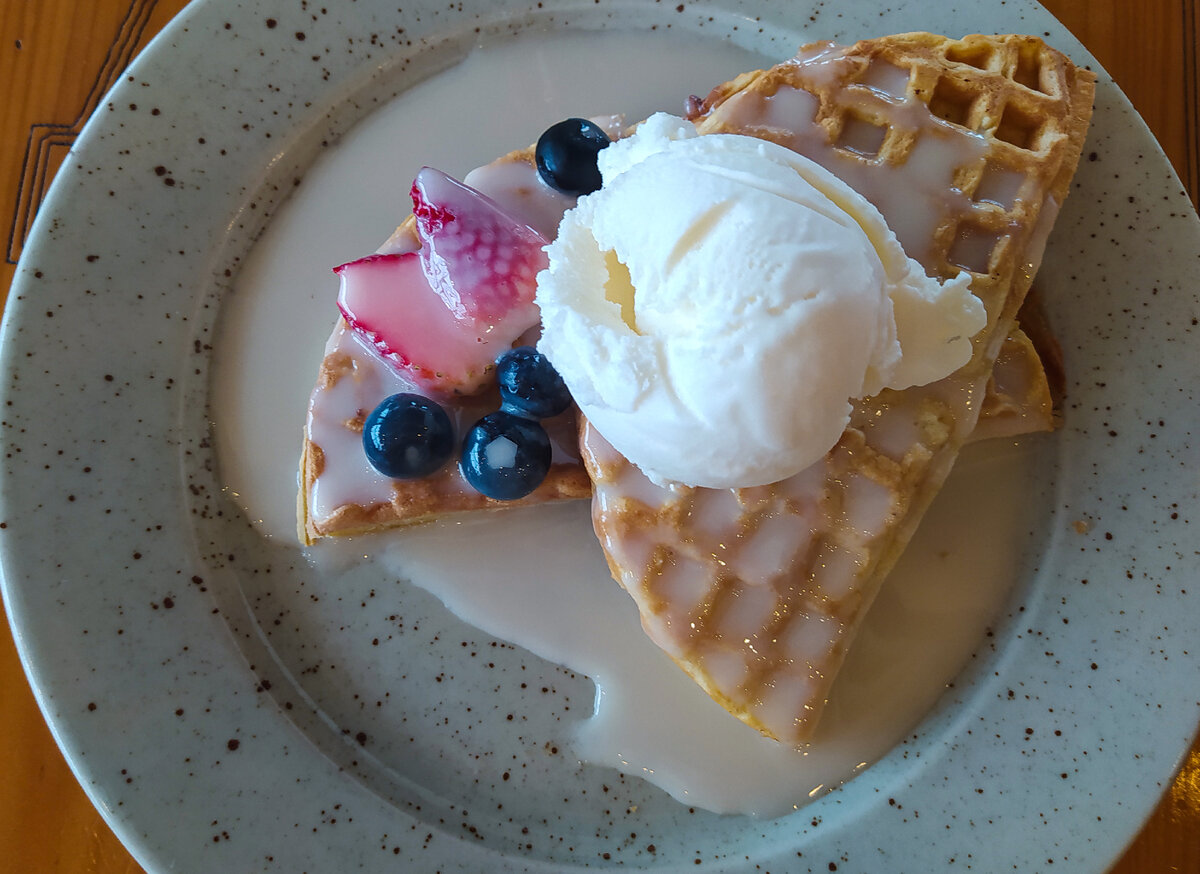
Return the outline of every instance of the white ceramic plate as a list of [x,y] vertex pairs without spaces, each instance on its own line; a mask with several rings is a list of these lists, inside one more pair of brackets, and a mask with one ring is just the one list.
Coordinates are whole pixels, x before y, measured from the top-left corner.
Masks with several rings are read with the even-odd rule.
[[[625,100],[638,82],[621,79],[656,43],[727,45],[782,59],[800,42],[914,30],[1042,33],[1082,64],[1091,59],[1044,11],[1023,3],[965,4],[931,13],[873,3],[845,4],[591,2],[396,4],[367,0],[326,9],[252,2],[194,4],[152,44],[90,122],[44,204],[20,265],[3,326],[5,468],[0,483],[4,592],[20,650],[57,739],[90,795],[143,866],[163,871],[560,871],[583,867],[750,871],[1100,870],[1120,852],[1164,789],[1197,724],[1200,616],[1197,587],[1194,371],[1200,228],[1158,147],[1113,84],[1102,75],[1091,141],[1040,274],[1071,375],[1065,429],[1035,450],[1026,526],[1011,540],[1012,591],[971,661],[918,727],[860,776],[791,816],[765,820],[692,811],[638,780],[568,761],[551,728],[589,710],[591,684],[462,625],[420,590],[355,569],[315,569],[292,547],[249,526],[221,471],[234,463],[217,450],[227,408],[214,405],[213,373],[231,379],[217,327],[249,305],[242,266],[258,238],[324,149],[379,105],[459,62],[472,46],[509,40],[607,40],[612,63],[591,76]],[[452,106],[438,119],[412,119],[413,130],[456,128],[455,160],[480,162],[533,137],[492,143],[506,106],[493,100],[494,117],[470,125]],[[289,331],[287,320],[260,319],[262,344],[318,350],[323,337]],[[376,193],[364,225],[384,229],[396,216]],[[414,168],[398,167],[393,183],[400,201]],[[545,69],[547,82],[569,79],[577,70]],[[619,106],[637,116],[659,106]]]

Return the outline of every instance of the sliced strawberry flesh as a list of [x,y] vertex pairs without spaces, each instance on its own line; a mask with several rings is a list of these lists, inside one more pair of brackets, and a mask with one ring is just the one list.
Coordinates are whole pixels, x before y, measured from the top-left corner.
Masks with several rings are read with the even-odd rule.
[[534,299],[536,273],[546,265],[543,237],[502,211],[491,199],[435,170],[424,168],[413,185],[413,198],[421,249],[417,252],[372,255],[335,268],[342,282],[337,305],[349,326],[390,364],[428,393],[447,395],[475,393],[486,382],[496,358],[539,321]]
[[494,359],[511,346],[512,340],[488,331],[486,324],[455,319],[431,292],[417,253],[369,256],[334,269],[342,281],[337,305],[348,325],[379,352],[382,357],[421,388],[440,395],[469,394],[483,385]]
[[[543,248],[548,242],[536,231],[512,217],[490,198],[433,168],[425,167],[418,174],[411,188],[417,232],[422,244],[421,258],[432,289],[444,300],[448,309],[460,318],[492,320],[518,315],[515,311],[533,307],[536,274],[548,264]],[[536,317],[536,311],[531,309],[524,314]]]

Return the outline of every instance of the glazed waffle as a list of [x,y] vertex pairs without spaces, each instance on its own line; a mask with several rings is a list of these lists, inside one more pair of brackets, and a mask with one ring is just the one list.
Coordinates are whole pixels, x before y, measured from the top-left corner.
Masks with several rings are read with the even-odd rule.
[[[487,498],[468,485],[455,464],[448,464],[435,474],[416,480],[389,480],[368,467],[361,443],[362,426],[371,409],[391,393],[416,390],[353,340],[345,326],[339,323],[331,337],[313,395],[322,399],[310,407],[301,454],[298,500],[298,535],[306,546],[325,536],[350,536],[429,521],[456,513],[534,505],[548,501],[585,498],[591,494],[590,482],[580,460],[577,447],[578,424],[574,410],[544,422],[553,444],[554,460],[546,479],[534,492],[520,500],[503,502]],[[498,394],[491,392],[448,407],[457,434],[461,434],[480,418],[500,406]],[[331,467],[341,479],[331,485]]]
[[826,44],[805,47],[796,59],[718,87],[706,100],[692,100],[689,112],[701,132],[749,133],[791,147],[833,170],[878,206],[909,252],[933,275],[972,274],[972,290],[985,304],[988,320],[965,367],[937,383],[858,401],[845,434],[821,461],[786,481],[756,488],[724,490],[656,486],[584,423],[583,456],[594,485],[593,520],[613,574],[636,600],[646,633],[715,699],[749,725],[791,746],[810,739],[854,632],[980,416],[979,402],[1040,261],[1046,240],[1078,161],[1091,111],[1095,78],[1032,36],[945,38],[922,33],[861,41],[849,49]]
[[[353,339],[340,319],[327,345],[305,423],[298,496],[298,534],[306,546],[325,536],[350,536],[433,520],[450,514],[590,497],[592,486],[577,452],[577,422],[574,410],[546,423],[555,444],[555,463],[546,481],[532,494],[517,502],[497,502],[482,496],[467,485],[453,464],[434,475],[417,481],[390,481],[368,468],[359,441],[365,416],[384,396],[413,388]],[[974,438],[1009,436],[1051,429],[1054,425],[1054,406],[1043,362],[1054,362],[1052,336],[1036,344],[1016,328],[1004,346],[995,379],[989,384]],[[494,392],[451,406],[458,433],[499,404]],[[406,220],[380,250],[395,251],[414,245],[411,220]],[[500,161],[532,161],[531,149],[504,157]]]

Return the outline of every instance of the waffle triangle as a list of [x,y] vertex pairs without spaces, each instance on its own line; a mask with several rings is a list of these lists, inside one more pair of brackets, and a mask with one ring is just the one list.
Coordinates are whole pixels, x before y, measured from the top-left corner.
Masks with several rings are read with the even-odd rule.
[[919,33],[862,41],[847,49],[824,43],[806,47],[791,61],[734,79],[689,106],[699,131],[747,133],[786,145],[831,169],[877,205],[909,253],[932,275],[950,276],[965,268],[988,313],[987,327],[974,339],[972,358],[960,371],[930,385],[859,400],[847,431],[822,461],[782,483],[747,489],[663,488],[652,483],[585,422],[582,433],[583,457],[593,483],[593,520],[613,574],[636,601],[647,634],[724,707],[758,730],[789,745],[801,745],[812,735],[839,667],[865,613],[979,419],[982,399],[1040,262],[1046,240],[1078,162],[1091,112],[1095,78],[1032,36],[971,36],[956,40]]

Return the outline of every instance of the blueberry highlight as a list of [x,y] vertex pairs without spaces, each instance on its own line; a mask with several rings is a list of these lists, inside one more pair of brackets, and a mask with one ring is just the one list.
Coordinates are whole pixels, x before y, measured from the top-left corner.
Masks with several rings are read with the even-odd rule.
[[554,124],[543,133],[536,144],[535,157],[539,173],[544,182],[556,190],[572,195],[584,195],[598,190],[603,182],[597,164],[598,153],[611,144],[611,140],[599,126],[585,119],[571,118]]
[[529,494],[544,480],[550,468],[552,451],[548,435],[539,423],[502,410],[486,415],[473,426],[465,437],[461,459],[461,471],[468,484],[486,497],[505,501],[518,499]]
[[547,358],[531,346],[522,346],[504,353],[496,360],[496,371],[503,410],[532,419],[542,419],[561,414],[570,406],[572,398],[565,382]]
[[437,402],[417,394],[399,393],[388,397],[373,410],[364,424],[362,438],[364,450],[371,465],[383,475],[398,479],[416,479],[435,473],[454,452],[453,427],[447,414]]

